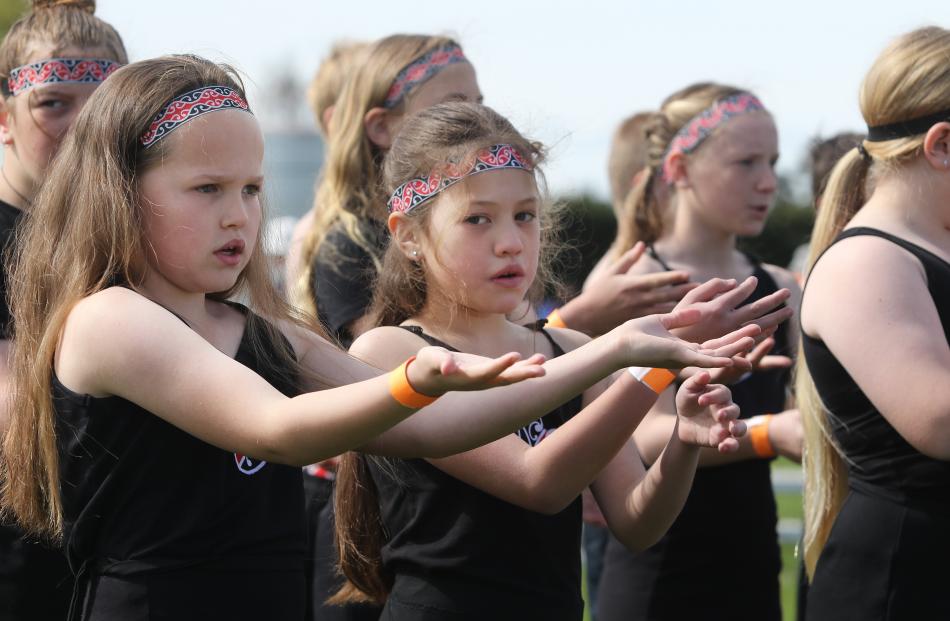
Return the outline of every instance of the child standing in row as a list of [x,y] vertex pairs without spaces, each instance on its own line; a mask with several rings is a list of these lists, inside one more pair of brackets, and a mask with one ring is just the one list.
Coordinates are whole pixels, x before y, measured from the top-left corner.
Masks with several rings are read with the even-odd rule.
[[[731,421],[738,413],[725,387],[710,385],[708,372],[687,378],[677,396],[680,416],[658,465],[646,473],[629,435],[673,374],[644,368],[603,381],[567,405],[554,409],[514,434],[476,450],[436,460],[369,461],[352,453],[344,458],[337,487],[338,534],[343,569],[353,583],[339,598],[368,597],[385,603],[382,619],[482,619],[502,609],[510,616],[578,620],[584,611],[580,595],[580,494],[590,483],[613,531],[629,546],[642,549],[660,537],[678,512],[690,486],[700,446],[718,446],[723,453],[735,450],[743,427]],[[391,191],[389,226],[393,237],[380,273],[372,315],[378,326],[355,341],[350,351],[369,362],[382,366],[425,343],[482,354],[513,348],[523,354],[541,352],[555,360],[590,341],[578,332],[522,326],[505,318],[523,302],[530,289],[537,295],[545,283],[543,254],[550,248],[541,238],[553,225],[537,184],[540,151],[494,111],[476,104],[454,103],[432,107],[407,120],[384,165],[386,185]],[[697,311],[689,301],[673,314],[630,321],[628,325],[679,327],[683,314]],[[708,295],[723,283],[714,281],[696,290],[696,296]],[[709,329],[709,324],[690,322],[693,330]]]
[[[36,0],[28,14],[12,25],[0,46],[0,138],[3,144],[3,162],[0,168],[0,248],[5,256],[11,249],[15,233],[47,175],[47,170],[67,130],[90,95],[111,72],[127,62],[126,51],[118,34],[110,25],[94,16],[95,2],[74,0],[67,2]],[[73,581],[63,555],[27,538],[11,525],[0,525],[0,618],[16,621],[20,619],[62,619],[66,614]],[[16,288],[8,289],[5,270],[0,270],[0,382],[4,400],[9,389],[7,363],[11,331],[8,296],[17,294]],[[0,430],[6,429],[6,411],[0,411]]]

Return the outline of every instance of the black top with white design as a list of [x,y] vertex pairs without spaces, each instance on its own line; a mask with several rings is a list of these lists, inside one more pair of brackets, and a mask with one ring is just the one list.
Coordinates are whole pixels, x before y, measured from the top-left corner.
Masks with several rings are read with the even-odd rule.
[[[506,502],[450,476],[423,459],[371,461],[371,471],[379,492],[382,517],[389,536],[382,553],[384,563],[396,578],[387,606],[413,618],[486,619],[502,614],[506,618],[578,621],[584,611],[580,590],[580,547],[581,505],[579,497],[564,510],[554,515],[540,514]],[[537,443],[571,418],[582,408],[580,395],[520,430],[517,435],[530,444]],[[454,349],[417,329],[407,327],[431,344]],[[564,353],[546,331],[539,330],[551,343],[556,356]]]
[[[81,616],[92,619],[203,619],[220,618],[303,619],[304,602],[304,563],[305,533],[301,468],[263,462],[209,445],[129,401],[116,397],[99,398],[75,393],[62,385],[54,375],[53,388],[60,452],[61,485],[67,554],[74,571],[78,573],[78,595],[85,598]],[[298,394],[292,372],[271,373],[251,348],[248,337],[254,323],[264,321],[245,309],[248,322],[235,360],[259,373],[286,396]],[[274,348],[291,346],[285,341]]]

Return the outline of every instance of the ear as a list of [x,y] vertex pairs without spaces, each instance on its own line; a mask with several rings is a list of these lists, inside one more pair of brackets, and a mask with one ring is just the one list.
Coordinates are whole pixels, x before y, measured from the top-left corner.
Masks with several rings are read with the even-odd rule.
[[0,144],[5,145],[9,145],[13,144],[13,138],[9,123],[11,119],[8,105],[11,103],[7,98],[0,96]]
[[934,168],[938,170],[945,171],[950,170],[950,122],[941,122],[934,125],[930,128],[925,136],[923,146],[923,153],[929,164]]
[[333,115],[335,107],[335,104],[329,106],[325,108],[321,116],[321,120],[322,128],[328,136],[330,129],[330,125]]
[[370,141],[379,148],[388,150],[391,146],[394,137],[390,128],[390,111],[381,107],[374,107],[367,112],[364,117],[364,129]]
[[412,260],[418,260],[421,256],[421,246],[416,236],[416,229],[405,214],[400,212],[394,212],[389,215],[387,223],[391,236],[391,243],[395,244],[399,247],[403,254]]
[[667,157],[664,170],[668,172],[668,176],[666,182],[671,185],[675,185],[678,188],[686,188],[690,187],[688,168],[685,154],[681,152],[675,152]]

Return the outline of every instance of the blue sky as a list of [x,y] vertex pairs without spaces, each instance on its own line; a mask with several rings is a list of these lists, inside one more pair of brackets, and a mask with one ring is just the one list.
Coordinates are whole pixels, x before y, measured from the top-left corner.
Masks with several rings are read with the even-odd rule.
[[97,14],[119,28],[134,60],[174,52],[190,52],[233,63],[249,77],[251,102],[260,110],[265,127],[276,127],[280,121],[267,105],[263,91],[279,72],[291,72],[306,82],[336,39],[371,39],[397,32],[448,33],[458,37],[476,68],[487,103],[509,117],[523,131],[553,147],[547,178],[555,191],[589,190],[607,196],[606,160],[611,132],[620,120],[633,112],[653,108],[669,93],[696,80],[713,80],[746,87],[757,93],[774,114],[779,128],[783,172],[799,170],[810,136],[863,128],[856,101],[860,80],[881,49],[897,34],[930,23],[950,28],[950,3],[946,0],[864,1],[733,2],[547,1],[482,0],[478,2],[351,0],[325,1],[163,0],[160,4],[116,0],[99,0]]

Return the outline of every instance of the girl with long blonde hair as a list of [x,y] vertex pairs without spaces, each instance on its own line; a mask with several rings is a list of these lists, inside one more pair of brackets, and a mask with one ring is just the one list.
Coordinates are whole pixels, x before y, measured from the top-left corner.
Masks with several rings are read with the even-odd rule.
[[[714,373],[714,380],[728,385],[752,430],[733,454],[701,451],[695,482],[683,510],[667,534],[654,547],[634,555],[616,541],[609,542],[598,601],[598,620],[609,621],[632,618],[679,619],[703,617],[778,621],[781,617],[779,594],[780,555],[777,531],[777,512],[770,479],[770,462],[777,454],[800,459],[801,429],[797,411],[786,409],[789,358],[764,355],[774,345],[777,354],[789,355],[794,336],[786,320],[793,312],[788,307],[771,313],[771,332],[749,357],[758,363],[754,373]],[[680,269],[698,282],[715,277],[741,280],[748,296],[740,311],[759,316],[761,304],[797,306],[797,286],[791,274],[775,266],[764,264],[736,249],[737,237],[759,235],[778,188],[774,166],[779,154],[774,119],[757,97],[743,89],[712,83],[698,83],[669,95],[645,129],[648,141],[646,170],[625,201],[611,256],[618,256],[638,244],[645,243],[648,255],[631,270],[640,274]],[[677,417],[671,389],[663,395],[633,435],[646,464],[658,460]],[[723,528],[736,528],[741,535],[726,556],[698,545]],[[744,586],[742,598],[717,598],[737,580]],[[683,598],[683,588],[694,594]]]
[[899,37],[881,53],[864,78],[858,101],[869,131],[865,140],[839,160],[827,184],[813,232],[801,318],[804,357],[798,364],[797,394],[805,425],[805,566],[812,579],[807,602],[807,619],[934,619],[950,617],[950,607],[940,566],[950,552],[950,447],[946,421],[950,405],[950,200],[950,30],[930,26]]

